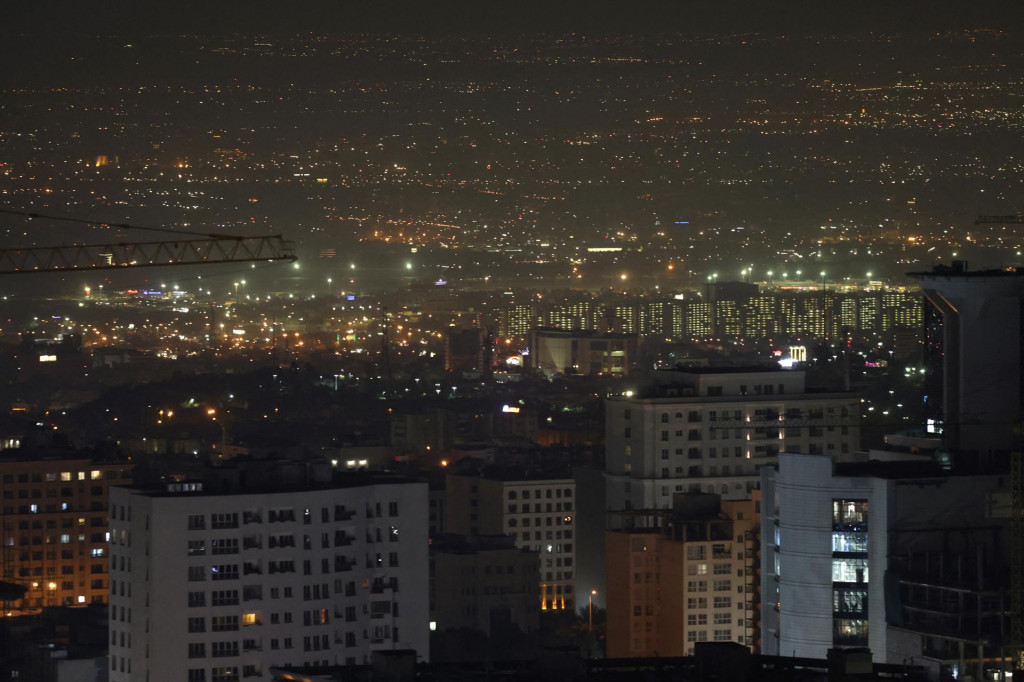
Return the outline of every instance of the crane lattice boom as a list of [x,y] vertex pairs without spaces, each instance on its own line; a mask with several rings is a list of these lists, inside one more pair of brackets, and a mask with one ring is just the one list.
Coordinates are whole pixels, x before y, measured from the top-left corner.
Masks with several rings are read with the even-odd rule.
[[0,248],[0,274],[18,274],[46,272],[92,270],[216,263],[296,260],[293,242],[284,240],[280,235],[256,237],[233,237],[213,236],[200,238],[145,242],[127,242],[57,247]]

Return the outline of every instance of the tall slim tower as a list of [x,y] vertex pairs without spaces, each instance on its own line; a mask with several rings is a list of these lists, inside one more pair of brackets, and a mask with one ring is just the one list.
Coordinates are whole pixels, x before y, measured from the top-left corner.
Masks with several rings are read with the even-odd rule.
[[1024,297],[1024,269],[1013,268],[968,272],[966,261],[958,261],[951,267],[936,267],[932,272],[910,273],[920,283],[926,297],[942,314],[944,444],[951,449],[984,452],[1013,450],[1019,447],[1024,364],[1022,360],[1022,333]]

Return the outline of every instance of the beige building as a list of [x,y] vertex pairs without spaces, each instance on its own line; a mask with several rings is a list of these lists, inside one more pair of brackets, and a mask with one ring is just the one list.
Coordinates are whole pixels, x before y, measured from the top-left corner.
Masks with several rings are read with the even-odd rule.
[[537,329],[530,332],[530,347],[529,366],[535,370],[548,375],[568,373],[587,375],[609,374],[614,375],[628,375],[632,363],[636,358],[638,338],[637,334],[617,333],[603,333],[579,330],[571,331],[552,329]]
[[569,472],[552,472],[512,468],[486,467],[478,474],[454,474],[446,477],[447,532],[468,535],[488,535],[505,534],[513,537],[518,548],[532,550],[540,555],[538,594],[541,610],[576,609],[575,580],[575,483]]
[[0,580],[28,588],[23,599],[10,603],[4,613],[14,615],[34,613],[47,606],[85,606],[90,603],[106,603],[108,590],[108,487],[129,482],[131,465],[127,462],[96,462],[86,458],[63,457],[46,459],[35,452],[16,452],[0,460],[0,477],[3,499],[0,508],[0,537],[2,541],[0,568]]
[[712,494],[676,495],[673,510],[652,510],[619,514],[620,528],[606,531],[607,609],[607,654],[609,658],[676,656],[693,655],[696,642],[735,642],[749,647],[755,652],[760,651],[760,616],[756,590],[759,579],[759,497],[756,490],[754,499],[745,501],[724,501]]

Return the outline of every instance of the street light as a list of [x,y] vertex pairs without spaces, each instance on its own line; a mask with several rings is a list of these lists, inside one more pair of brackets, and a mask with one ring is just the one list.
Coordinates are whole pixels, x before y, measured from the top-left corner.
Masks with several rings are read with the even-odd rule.
[[332,282],[332,278],[328,277],[327,279],[328,289],[328,297],[330,297],[332,292],[331,287]]
[[593,597],[597,594],[597,590],[591,590],[589,597],[588,614],[588,627],[589,631],[593,632]]

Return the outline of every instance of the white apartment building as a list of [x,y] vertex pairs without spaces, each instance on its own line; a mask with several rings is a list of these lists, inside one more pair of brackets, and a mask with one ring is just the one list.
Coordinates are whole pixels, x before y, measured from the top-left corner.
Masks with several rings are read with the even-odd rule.
[[885,585],[884,580],[888,551],[888,506],[892,501],[887,480],[874,477],[834,477],[832,460],[785,453],[781,456],[777,472],[773,466],[764,470],[762,521],[762,614],[764,653],[823,658],[833,646],[869,646],[876,660],[886,661]]
[[759,483],[759,468],[775,462],[780,451],[825,455],[840,459],[849,458],[859,445],[859,397],[849,393],[808,393],[803,371],[707,368],[657,372],[658,387],[648,396],[618,396],[606,401],[606,454],[607,508],[612,510],[669,508],[674,492],[707,492],[721,495],[723,499],[747,499]]
[[869,647],[875,662],[899,664],[912,660],[926,669],[929,680],[970,679],[999,679],[1013,664],[1007,644],[1010,640],[1011,560],[1005,550],[1014,534],[1010,483],[1004,472],[958,473],[929,460],[870,460],[837,464],[827,458],[782,453],[776,466],[762,469],[761,581],[763,652],[770,655],[823,658],[832,647]]
[[366,664],[375,649],[413,649],[425,661],[429,653],[427,485],[394,478],[359,476],[281,492],[250,490],[228,494],[204,494],[201,484],[181,483],[159,491],[111,488],[110,639],[110,682],[229,682],[245,679],[270,680],[270,666]]

